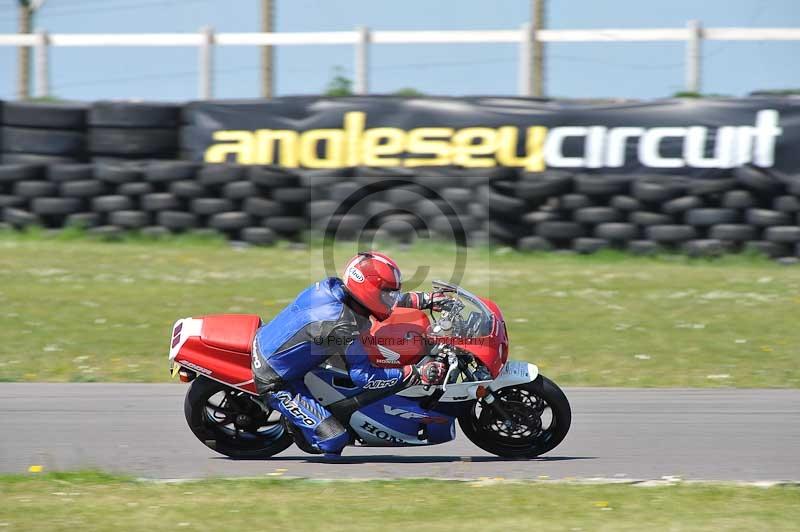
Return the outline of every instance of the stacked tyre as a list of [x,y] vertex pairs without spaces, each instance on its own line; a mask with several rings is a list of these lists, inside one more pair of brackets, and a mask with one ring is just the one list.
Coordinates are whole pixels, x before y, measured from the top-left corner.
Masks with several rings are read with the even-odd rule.
[[5,102],[0,113],[0,145],[2,145],[2,162],[6,164],[56,164],[84,162],[87,158],[87,105],[76,103],[51,103]]
[[179,105],[129,102],[97,102],[91,105],[88,115],[88,124],[89,128],[88,149],[93,161],[104,162],[117,162],[129,160],[158,159],[170,160],[179,158],[179,130],[181,109]]

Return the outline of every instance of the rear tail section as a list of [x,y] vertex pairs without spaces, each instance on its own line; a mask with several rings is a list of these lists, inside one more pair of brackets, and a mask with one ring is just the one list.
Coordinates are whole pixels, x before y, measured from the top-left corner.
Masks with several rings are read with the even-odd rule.
[[262,323],[258,315],[228,314],[219,314],[179,320],[174,324],[169,358],[172,365],[173,373],[180,372],[182,380],[192,380],[196,375],[201,375],[249,393],[256,394],[251,367],[251,350],[256,331]]

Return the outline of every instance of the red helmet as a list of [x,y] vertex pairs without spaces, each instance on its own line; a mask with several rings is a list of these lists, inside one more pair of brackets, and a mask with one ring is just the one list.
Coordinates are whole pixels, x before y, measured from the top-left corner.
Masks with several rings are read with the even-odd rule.
[[346,289],[353,298],[367,309],[377,320],[382,321],[388,318],[400,295],[401,275],[399,268],[395,261],[383,254],[376,252],[361,252],[350,260],[345,268],[343,278]]

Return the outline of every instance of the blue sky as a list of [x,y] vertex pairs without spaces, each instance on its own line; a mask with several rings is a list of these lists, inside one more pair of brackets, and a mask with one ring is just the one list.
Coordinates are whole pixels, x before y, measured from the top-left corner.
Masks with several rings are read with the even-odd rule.
[[[52,50],[51,84],[54,95],[69,99],[134,98],[168,100],[189,100],[197,96],[197,52],[191,48],[61,48]],[[399,2],[372,0],[277,0],[277,31],[324,31],[349,30],[362,24],[374,29],[514,29],[529,19],[529,0],[406,0]],[[551,96],[657,98],[682,90],[684,75],[684,47],[682,43],[565,43],[548,45],[547,88]],[[429,94],[517,94],[517,46],[516,45],[382,45],[371,48],[371,92],[384,93],[411,86]],[[219,31],[258,31],[258,0],[47,0],[36,20],[36,26],[52,32],[92,33],[119,32],[187,32],[209,24]],[[683,27],[688,19],[700,19],[706,27],[800,27],[800,3],[796,0],[674,0],[663,2],[635,0],[550,0],[548,27],[565,29],[606,28]],[[704,44],[703,92],[742,95],[754,89],[800,87],[800,42],[711,42]],[[320,93],[338,64],[352,77],[353,53],[351,46],[309,47],[280,47],[277,54],[277,95]],[[258,96],[258,53],[254,47],[221,47],[216,50],[216,98],[242,98]],[[0,99],[13,98],[16,72],[14,47],[0,47]],[[0,0],[0,33],[15,32],[17,0]]]

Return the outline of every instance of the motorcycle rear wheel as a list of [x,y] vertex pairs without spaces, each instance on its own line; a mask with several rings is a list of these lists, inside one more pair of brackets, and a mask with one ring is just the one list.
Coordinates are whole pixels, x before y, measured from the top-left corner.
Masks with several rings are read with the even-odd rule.
[[190,429],[201,442],[214,451],[235,459],[265,459],[279,453],[292,445],[293,439],[284,426],[278,413],[274,411],[264,412],[246,393],[200,375],[191,384],[184,401],[184,413]]
[[571,420],[571,407],[563,391],[551,380],[539,374],[534,381],[524,384],[506,387],[492,393],[511,418],[511,423],[505,423],[492,407],[475,402],[459,418],[459,424],[464,433],[475,445],[488,452],[503,457],[533,458],[551,450],[561,443],[570,428]]

